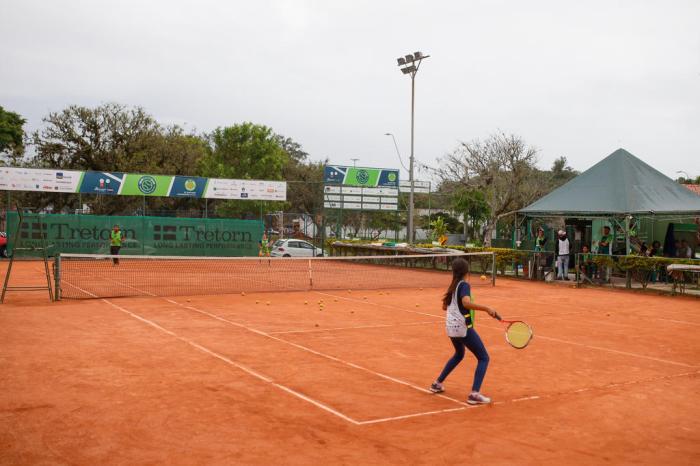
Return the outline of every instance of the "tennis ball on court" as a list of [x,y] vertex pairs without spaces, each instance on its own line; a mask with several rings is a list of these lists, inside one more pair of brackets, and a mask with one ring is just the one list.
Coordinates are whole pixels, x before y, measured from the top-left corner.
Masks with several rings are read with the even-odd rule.
[[348,289],[348,293],[351,293],[351,291],[352,290]]
[[415,305],[415,307],[419,307],[420,306],[417,302]]
[[488,278],[484,275],[481,275],[480,279],[482,280],[486,280]]
[[362,298],[366,300],[367,298],[367,296],[365,296]]
[[267,301],[266,304],[267,305],[269,306],[270,305],[270,301]]
[[308,301],[304,301],[304,304],[307,305],[308,305]]
[[338,302],[338,299],[336,298],[335,297],[334,302]]
[[421,291],[423,291],[423,288],[421,287],[418,289]]
[[241,292],[241,296],[245,296],[245,292]]
[[256,300],[255,303],[258,304],[259,304],[259,300]]

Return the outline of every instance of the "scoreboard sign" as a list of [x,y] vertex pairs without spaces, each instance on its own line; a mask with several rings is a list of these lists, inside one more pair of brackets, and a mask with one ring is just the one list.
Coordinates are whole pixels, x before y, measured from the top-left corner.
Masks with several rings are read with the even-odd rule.
[[398,210],[399,180],[399,170],[374,168],[335,166],[326,166],[324,170],[324,208],[332,209],[377,211]]

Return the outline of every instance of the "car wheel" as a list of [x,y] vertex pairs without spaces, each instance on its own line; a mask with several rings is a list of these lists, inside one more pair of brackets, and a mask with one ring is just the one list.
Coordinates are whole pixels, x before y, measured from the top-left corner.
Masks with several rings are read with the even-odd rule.
[[6,247],[2,247],[0,250],[0,257],[7,258],[8,256]]
[[288,254],[284,254],[283,257],[287,257],[288,258],[292,256]]

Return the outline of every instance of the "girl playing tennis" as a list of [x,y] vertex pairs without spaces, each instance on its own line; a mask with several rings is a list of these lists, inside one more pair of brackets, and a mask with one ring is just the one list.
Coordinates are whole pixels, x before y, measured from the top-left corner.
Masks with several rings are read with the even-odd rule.
[[431,385],[430,390],[434,393],[444,392],[443,382],[464,357],[465,347],[471,351],[478,360],[471,392],[466,402],[473,405],[490,403],[491,399],[480,393],[481,386],[489,363],[489,356],[479,336],[474,328],[474,311],[482,311],[487,313],[492,317],[500,320],[498,313],[489,307],[475,304],[471,302],[470,284],[464,280],[469,271],[467,260],[458,257],[452,264],[453,278],[443,298],[443,308],[446,312],[446,327],[447,333],[455,350],[454,356],[448,360],[436,381]]

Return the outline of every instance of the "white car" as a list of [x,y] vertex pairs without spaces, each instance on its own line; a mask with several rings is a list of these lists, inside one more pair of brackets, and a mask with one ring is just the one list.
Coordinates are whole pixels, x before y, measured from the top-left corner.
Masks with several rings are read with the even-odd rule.
[[323,256],[323,251],[306,241],[294,239],[279,239],[273,245],[270,254],[274,257],[306,257]]

